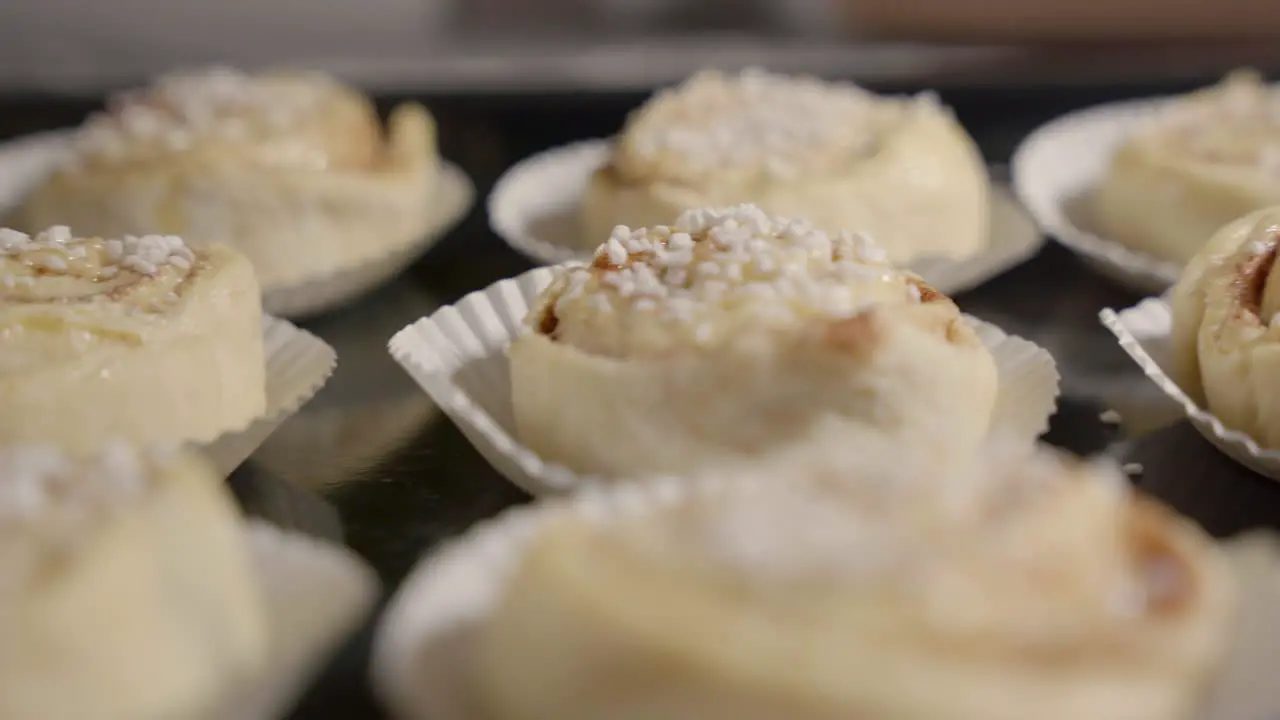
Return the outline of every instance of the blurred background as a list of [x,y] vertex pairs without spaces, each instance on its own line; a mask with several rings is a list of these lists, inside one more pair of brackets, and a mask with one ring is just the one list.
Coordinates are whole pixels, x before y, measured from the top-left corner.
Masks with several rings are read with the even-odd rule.
[[805,71],[884,85],[998,85],[1125,84],[1208,79],[1242,63],[1270,70],[1280,65],[1280,51],[1267,41],[1280,30],[1280,14],[1272,0],[740,0],[5,0],[0,3],[0,90],[91,94],[133,83],[173,66],[220,61],[239,65],[296,64],[327,70],[374,90],[416,93],[474,93],[641,89],[676,80],[703,66],[763,65],[779,71]]

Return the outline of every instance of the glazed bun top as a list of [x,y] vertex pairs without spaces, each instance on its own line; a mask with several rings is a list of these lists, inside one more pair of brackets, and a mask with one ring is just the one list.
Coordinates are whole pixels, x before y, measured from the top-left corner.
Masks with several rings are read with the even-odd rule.
[[[674,89],[662,90],[631,116],[619,137],[613,160],[614,170],[627,180],[653,180],[679,184],[722,183],[736,186],[775,181],[794,181],[834,174],[875,153],[881,135],[897,127],[905,114],[921,104],[915,101],[880,97],[851,84],[827,82],[813,77],[780,75],[750,69],[734,76],[715,71],[702,71]],[[936,110],[938,104],[924,99],[922,104]]]
[[[0,300],[28,305],[45,302],[67,303],[114,300],[133,308],[148,307],[160,302],[169,293],[177,289],[201,262],[201,251],[190,249],[180,237],[156,235],[110,238],[77,236],[66,226],[53,226],[33,235],[0,227]],[[134,287],[142,278],[152,281],[134,291]]]
[[[848,611],[893,608],[892,616],[930,634],[1013,638],[1013,644],[1071,642],[1110,637],[1107,628],[1124,622],[1161,619],[1194,612],[1204,591],[1211,540],[1166,511],[1134,495],[1118,466],[1084,462],[1013,443],[988,445],[979,452],[934,459],[848,453],[838,441],[780,456],[752,467],[715,471],[697,479],[692,496],[667,508],[593,531],[613,538],[628,553],[743,592],[787,603],[786,597],[802,596],[812,603],[829,594],[864,596],[869,604],[848,604]],[[899,621],[886,616],[886,627]]]
[[615,357],[663,357],[677,352],[802,331],[813,324],[846,319],[872,307],[917,306],[924,302],[946,300],[911,274],[897,271],[886,263],[883,251],[869,238],[851,231],[831,236],[804,221],[770,216],[753,205],[687,211],[671,226],[631,229],[620,225],[597,250],[591,265],[567,267],[543,294],[528,320],[531,329],[592,354]]
[[82,164],[117,166],[187,156],[246,158],[269,167],[305,170],[360,169],[375,164],[382,150],[382,130],[374,107],[362,94],[322,74],[278,71],[253,74],[216,67],[164,75],[147,87],[120,94],[109,101],[106,111],[92,116],[77,133],[74,160]]
[[[0,378],[11,372],[45,371],[61,362],[77,362],[93,351],[115,352],[138,346],[159,330],[200,334],[211,312],[216,314],[231,294],[258,294],[251,266],[245,257],[223,245],[190,248],[180,237],[169,235],[124,236],[116,238],[78,236],[65,226],[53,226],[33,235],[0,227],[0,352]],[[193,313],[189,299],[216,272],[224,279],[218,283],[219,298],[204,309]]]
[[1261,76],[1251,71],[1236,71],[1216,85],[1175,100],[1155,116],[1129,140],[1133,147],[1163,154],[1169,161],[1200,164],[1208,171],[1246,172],[1268,180],[1280,180],[1280,95],[1265,83]]
[[174,471],[209,472],[204,465],[185,454],[168,448],[140,450],[122,443],[111,443],[98,453],[87,456],[70,456],[51,446],[29,446],[0,449],[0,559],[0,603],[14,599],[16,593],[47,576],[62,561],[95,536],[98,527],[142,501],[161,478]]

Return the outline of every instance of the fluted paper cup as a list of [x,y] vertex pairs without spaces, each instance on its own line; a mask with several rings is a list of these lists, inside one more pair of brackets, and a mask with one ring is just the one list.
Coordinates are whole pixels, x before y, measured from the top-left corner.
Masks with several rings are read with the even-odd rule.
[[51,131],[19,137],[0,143],[0,218],[12,212],[31,189],[46,178],[66,156],[70,148],[68,131]]
[[1100,320],[1116,337],[1120,345],[1159,389],[1178,406],[1191,424],[1211,443],[1225,454],[1250,469],[1271,479],[1280,480],[1280,450],[1266,449],[1246,433],[1228,427],[1207,409],[1201,407],[1176,383],[1167,370],[1171,365],[1170,340],[1173,319],[1170,305],[1165,298],[1148,298],[1133,307],[1117,312],[1107,308],[1100,313]]
[[202,444],[201,448],[221,474],[228,475],[255,451],[283,421],[295,413],[318,392],[332,374],[338,360],[333,348],[315,336],[279,318],[263,316],[263,347],[266,366],[266,412],[243,427],[229,430],[210,442]]
[[[561,268],[537,268],[469,295],[398,332],[388,344],[391,353],[486,459],[514,484],[535,495],[564,492],[601,480],[579,475],[560,465],[546,461],[515,439],[507,347],[518,334],[530,304]],[[965,316],[994,357],[998,371],[999,389],[992,429],[1032,441],[1047,429],[1049,417],[1055,412],[1060,378],[1050,353],[1029,341],[1005,333],[994,325]]]
[[[510,510],[460,536],[420,562],[392,599],[378,626],[373,647],[371,672],[376,695],[398,720],[490,720],[479,714],[469,693],[468,657],[475,631],[496,605],[530,541],[548,521],[564,513],[584,514],[594,519],[635,518],[681,502],[695,493],[723,492],[724,482],[688,483],[668,478],[589,489],[576,495]],[[1280,693],[1271,677],[1280,653],[1280,549],[1276,536],[1267,533],[1225,543],[1223,548],[1234,571],[1240,603],[1229,649],[1198,720],[1245,720],[1280,717]],[[1027,708],[1028,717],[1034,717],[1035,708]]]
[[[582,237],[579,221],[581,199],[590,176],[608,159],[610,140],[596,139],[579,142],[542,152],[519,163],[505,173],[488,198],[488,213],[492,229],[514,249],[538,264],[552,265],[574,260],[588,259],[598,243]],[[990,198],[991,237],[989,244],[980,252],[967,258],[922,257],[907,264],[907,268],[919,274],[942,293],[955,294],[971,289],[1020,264],[1036,254],[1042,245],[1043,238],[1034,223],[1004,187],[994,186]]]
[[1131,249],[1100,232],[1090,210],[1093,190],[1102,179],[1116,150],[1129,134],[1163,108],[1171,99],[1158,98],[1111,103],[1071,113],[1043,125],[1026,138],[1015,151],[1011,163],[1014,191],[1044,232],[1084,258],[1102,274],[1122,285],[1144,293],[1161,293],[1176,281],[1181,271],[1181,265]]

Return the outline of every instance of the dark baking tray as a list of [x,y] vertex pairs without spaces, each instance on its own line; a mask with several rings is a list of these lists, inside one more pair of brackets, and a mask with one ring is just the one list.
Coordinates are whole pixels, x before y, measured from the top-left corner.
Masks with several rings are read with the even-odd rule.
[[[462,226],[395,282],[339,311],[302,323],[337,347],[341,362],[328,387],[230,480],[248,512],[292,528],[346,543],[372,562],[390,593],[423,552],[481,519],[530,499],[494,472],[385,353],[385,342],[400,327],[468,292],[528,269],[529,264],[489,232],[483,214],[483,198],[502,170],[531,153],[571,140],[610,134],[642,96],[635,94],[424,98],[438,115],[443,154],[463,166],[477,183],[480,201]],[[1036,258],[956,300],[966,310],[1038,342],[1054,353],[1063,376],[1063,396],[1046,441],[1079,453],[1107,453],[1144,467],[1134,481],[1223,537],[1250,528],[1280,526],[1280,486],[1244,470],[1216,452],[1184,422],[1131,440],[1098,418],[1112,394],[1142,390],[1147,382],[1096,320],[1101,307],[1127,307],[1139,297],[1100,278],[1064,249],[1050,243]],[[1070,109],[1133,93],[1133,88],[1005,88],[954,90],[944,94],[998,171],[1020,138],[1040,123]],[[383,717],[370,693],[366,667],[373,621],[345,645],[291,716],[300,720]],[[9,136],[76,123],[94,104],[25,95],[0,99],[0,135]],[[1142,87],[1139,92],[1169,92],[1186,86]]]

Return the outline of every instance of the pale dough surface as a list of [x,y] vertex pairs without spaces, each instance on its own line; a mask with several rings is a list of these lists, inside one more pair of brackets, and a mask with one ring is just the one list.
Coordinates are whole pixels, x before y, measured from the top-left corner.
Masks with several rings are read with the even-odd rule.
[[235,247],[251,260],[264,289],[284,288],[378,258],[416,240],[430,225],[438,164],[434,120],[424,107],[411,102],[394,108],[385,131],[369,98],[329,78],[313,74],[269,73],[254,76],[223,70],[208,70],[199,73],[162,77],[154,85],[116,99],[108,110],[78,130],[71,159],[25,199],[14,222],[30,232],[53,224],[68,225],[78,233],[112,236],[152,233],[177,234],[198,246],[217,243]]
[[931,459],[923,447],[902,446],[878,456],[850,453],[835,438],[826,448],[697,479],[686,497],[649,511],[551,514],[516,562],[495,609],[481,621],[474,669],[476,697],[492,720],[604,720],[832,720],[867,717],[907,720],[1022,720],[1029,711],[1046,720],[1192,719],[1207,679],[1222,655],[1234,606],[1233,583],[1210,539],[1198,529],[1144,500],[1133,498],[1119,469],[1084,466],[1061,459],[1012,452]]
[[1280,202],[1280,95],[1252,73],[1237,73],[1218,84],[1173,101],[1132,134],[1118,149],[1093,196],[1097,221],[1104,235],[1154,257],[1183,264],[1189,262],[1220,227],[1245,214]]
[[219,245],[191,251],[177,237],[147,236],[130,245],[118,239],[75,238],[63,227],[29,238],[6,230],[9,246],[0,245],[0,408],[0,443],[56,442],[71,450],[94,451],[113,438],[145,442],[210,441],[225,431],[238,430],[265,412],[265,368],[259,291],[250,262],[235,250]]
[[268,631],[242,521],[225,485],[201,460],[189,454],[153,456],[119,444],[90,459],[71,459],[48,447],[0,451],[0,570],[0,715],[10,720],[189,720],[200,717],[236,687],[264,671]]
[[696,76],[679,88],[659,94],[632,115],[616,140],[610,161],[590,179],[582,205],[583,244],[588,249],[603,241],[616,224],[633,227],[671,224],[683,210],[750,202],[773,214],[805,218],[827,231],[858,230],[875,237],[896,264],[931,255],[961,258],[980,251],[988,242],[988,176],[978,148],[952,115],[932,97],[904,98],[879,97],[861,89],[803,78],[756,73],[730,77],[709,71]]

